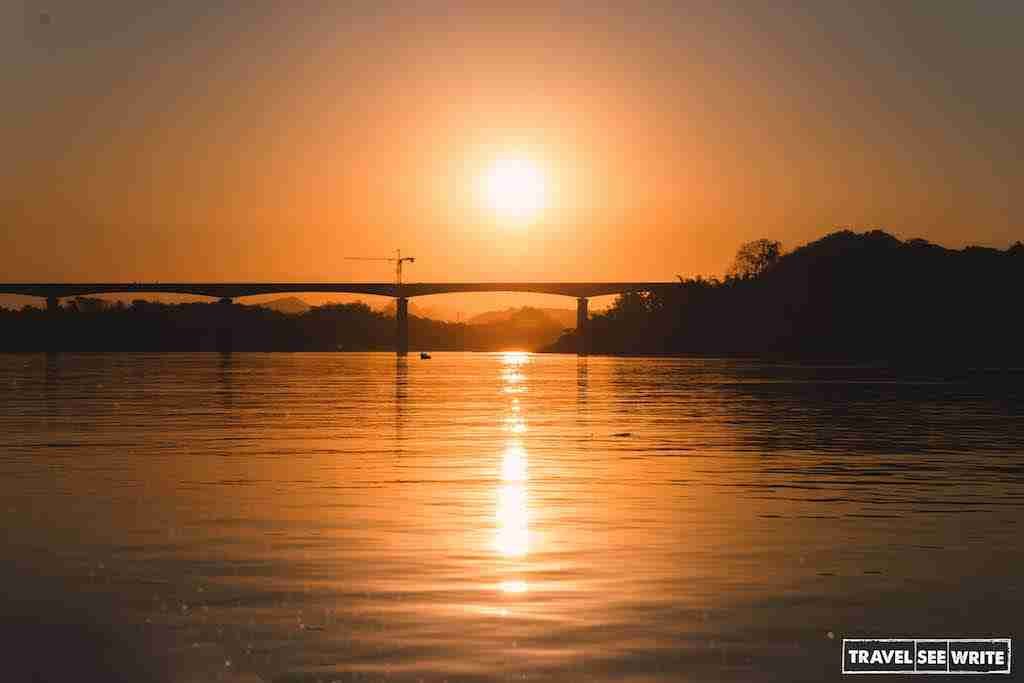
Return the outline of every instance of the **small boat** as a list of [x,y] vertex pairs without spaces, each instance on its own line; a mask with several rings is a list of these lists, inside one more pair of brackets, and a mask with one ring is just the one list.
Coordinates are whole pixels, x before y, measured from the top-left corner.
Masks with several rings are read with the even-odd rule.
[[426,352],[420,352],[420,359],[422,360],[426,360],[431,358],[430,354]]

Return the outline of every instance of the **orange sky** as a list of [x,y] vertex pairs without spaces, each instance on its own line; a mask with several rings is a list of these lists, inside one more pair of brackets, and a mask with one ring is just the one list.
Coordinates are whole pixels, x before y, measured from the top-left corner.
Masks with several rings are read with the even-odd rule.
[[[0,176],[0,265],[6,280],[381,280],[392,275],[387,265],[344,261],[345,255],[387,255],[399,247],[418,258],[406,277],[416,280],[652,280],[723,272],[740,241],[767,235],[793,247],[838,226],[884,227],[902,237],[920,236],[951,246],[977,243],[1004,246],[1020,238],[1024,102],[1014,70],[1024,61],[1022,3],[900,3],[897,9],[852,8],[832,3],[645,3],[633,10],[597,3],[515,3],[507,10],[494,3],[297,3],[303,10],[261,0],[229,9],[189,0],[161,10],[125,0],[27,2],[0,8],[3,170]],[[510,225],[479,205],[473,189],[490,161],[513,154],[533,159],[549,180],[549,206],[531,220]]]

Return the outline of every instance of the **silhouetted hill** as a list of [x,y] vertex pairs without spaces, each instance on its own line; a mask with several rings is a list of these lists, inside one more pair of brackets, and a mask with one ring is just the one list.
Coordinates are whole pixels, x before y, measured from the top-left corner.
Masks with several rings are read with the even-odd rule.
[[534,311],[538,312],[563,329],[575,327],[576,321],[576,314],[574,310],[567,309],[523,307],[519,308],[512,307],[497,311],[488,311],[474,316],[465,321],[470,325],[492,324],[509,320],[521,312],[526,311]]
[[[418,303],[416,299],[409,299],[408,310],[409,314],[416,317],[433,319],[440,322],[449,319],[434,307],[424,306]],[[378,309],[387,316],[394,317],[396,313],[396,305],[393,299]]]
[[[1015,358],[1024,343],[1019,309],[1024,275],[1024,249],[1018,244],[1005,251],[981,247],[952,250],[917,239],[902,241],[880,230],[860,234],[842,230],[783,255],[774,265],[755,277],[722,281],[697,279],[681,282],[679,287],[660,295],[628,295],[620,298],[610,310],[592,319],[592,350],[599,352],[650,353],[773,354],[859,358]],[[566,351],[576,347],[571,333],[551,348]]]
[[564,327],[537,309],[525,308],[515,311],[509,318],[491,323],[472,325],[460,323],[448,323],[410,317],[410,340],[419,340],[421,348],[435,349],[458,348],[469,350],[538,350],[555,342],[564,331]]
[[294,297],[284,297],[260,304],[259,305],[265,308],[287,314],[300,314],[308,312],[311,306],[300,298]]

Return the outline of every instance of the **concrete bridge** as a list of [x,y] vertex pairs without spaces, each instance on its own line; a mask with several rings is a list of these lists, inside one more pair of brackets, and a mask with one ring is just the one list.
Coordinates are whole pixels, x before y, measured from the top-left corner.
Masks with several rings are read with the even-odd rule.
[[653,292],[676,286],[675,282],[477,282],[455,283],[302,283],[298,282],[268,283],[109,282],[105,283],[0,283],[0,293],[45,298],[48,310],[59,310],[61,298],[108,294],[155,293],[193,295],[215,298],[228,305],[238,298],[260,295],[293,293],[341,293],[383,296],[396,298],[396,349],[400,355],[408,352],[408,300],[412,297],[454,293],[489,292],[516,292],[560,295],[577,299],[577,325],[580,353],[585,353],[588,347],[588,301],[590,297],[636,292]]

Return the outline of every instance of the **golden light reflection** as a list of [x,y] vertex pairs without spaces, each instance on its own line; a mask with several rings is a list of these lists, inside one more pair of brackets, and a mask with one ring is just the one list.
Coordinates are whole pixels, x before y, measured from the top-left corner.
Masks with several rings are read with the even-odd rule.
[[507,483],[516,483],[525,482],[527,477],[526,470],[526,453],[520,444],[510,444],[506,450],[502,460],[502,480]]
[[495,547],[501,555],[512,558],[525,556],[529,552],[528,503],[525,482],[503,484],[499,488],[496,514],[497,526],[497,532],[495,542]]
[[525,581],[519,580],[510,580],[508,581],[503,581],[499,586],[500,590],[505,593],[516,594],[527,593],[528,587]]
[[518,384],[522,382],[525,376],[518,369],[513,366],[505,369],[502,373],[502,378],[505,383],[510,384]]
[[[513,437],[507,444],[501,458],[500,469],[501,483],[497,489],[495,549],[504,559],[524,558],[530,552],[529,507],[527,487],[528,475],[528,460],[527,453],[521,441]],[[502,354],[501,377],[506,390],[520,386],[525,378],[520,370],[529,360],[529,354],[509,352]],[[522,406],[519,397],[512,397],[510,401],[510,415],[504,419],[505,427],[513,434],[523,434],[526,430],[526,421],[522,414]],[[528,588],[526,581],[516,578],[509,578],[498,583],[498,590],[506,595],[527,593]]]
[[504,365],[522,365],[530,361],[530,356],[527,352],[519,351],[508,351],[502,353],[502,361]]
[[526,423],[522,418],[515,416],[504,419],[508,431],[514,434],[521,434],[527,431]]

